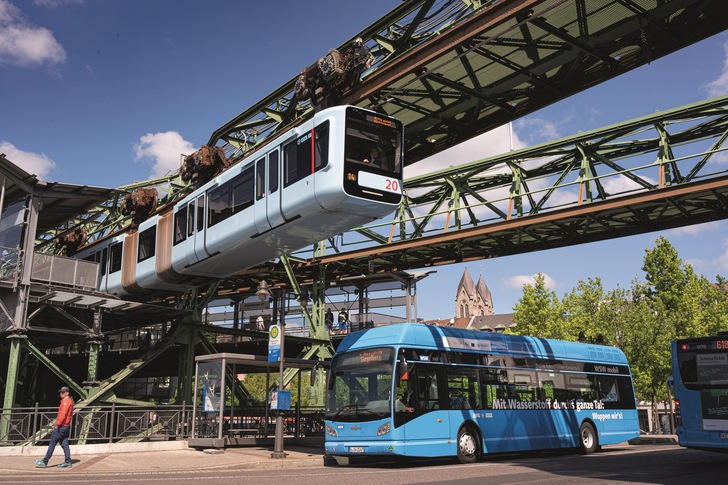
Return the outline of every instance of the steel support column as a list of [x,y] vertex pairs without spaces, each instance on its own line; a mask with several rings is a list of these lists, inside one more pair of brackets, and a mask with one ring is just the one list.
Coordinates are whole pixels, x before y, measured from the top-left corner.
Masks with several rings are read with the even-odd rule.
[[20,362],[22,343],[27,337],[16,334],[8,336],[10,343],[10,350],[8,360],[8,366],[5,383],[6,383],[4,396],[3,407],[2,426],[0,426],[0,441],[6,441],[9,428],[9,419],[11,410],[15,405],[16,386]]

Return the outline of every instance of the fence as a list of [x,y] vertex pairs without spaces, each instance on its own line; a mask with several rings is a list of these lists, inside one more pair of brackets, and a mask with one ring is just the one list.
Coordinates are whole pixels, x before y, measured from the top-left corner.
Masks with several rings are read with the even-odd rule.
[[[183,404],[145,407],[131,406],[97,406],[81,409],[74,412],[70,435],[71,444],[107,443],[181,439],[186,439],[192,417],[192,407]],[[2,408],[0,412],[0,446],[41,445],[48,444],[58,411],[58,407],[41,407],[37,406],[28,408]]]

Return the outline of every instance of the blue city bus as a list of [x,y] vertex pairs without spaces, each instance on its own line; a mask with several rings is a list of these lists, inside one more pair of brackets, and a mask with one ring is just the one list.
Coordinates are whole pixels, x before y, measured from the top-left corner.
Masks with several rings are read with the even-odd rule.
[[679,444],[684,447],[728,452],[728,332],[722,332],[715,336],[675,340],[672,344],[672,359],[676,430]]
[[325,453],[329,458],[358,456],[429,457],[456,456],[463,463],[474,463],[485,454],[559,448],[579,448],[588,455],[606,444],[617,444],[639,436],[639,423],[630,369],[623,352],[614,347],[418,324],[404,323],[352,333],[341,342],[332,360],[327,384],[325,438]]

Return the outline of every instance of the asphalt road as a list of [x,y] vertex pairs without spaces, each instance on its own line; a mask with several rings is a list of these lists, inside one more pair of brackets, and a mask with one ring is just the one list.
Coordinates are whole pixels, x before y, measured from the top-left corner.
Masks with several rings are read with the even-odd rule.
[[572,453],[537,453],[489,457],[484,461],[470,465],[457,464],[449,460],[423,460],[404,463],[381,462],[377,463],[356,463],[342,466],[266,469],[235,469],[172,471],[146,473],[100,474],[93,475],[76,473],[72,470],[61,470],[41,476],[16,475],[0,477],[0,483],[32,483],[37,485],[64,483],[124,484],[143,483],[169,485],[179,485],[199,481],[203,483],[261,485],[319,485],[334,484],[383,485],[431,483],[459,485],[480,484],[593,484],[619,484],[623,483],[720,485],[728,482],[728,454],[683,449],[675,445],[615,445],[604,447],[602,451],[588,456]]

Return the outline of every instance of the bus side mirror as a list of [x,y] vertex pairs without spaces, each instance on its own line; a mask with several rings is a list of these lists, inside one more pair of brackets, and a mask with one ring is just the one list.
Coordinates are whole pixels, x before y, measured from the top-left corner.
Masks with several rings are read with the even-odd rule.
[[397,378],[398,382],[403,379],[407,379],[408,368],[407,363],[404,357],[404,355],[401,355],[398,362],[397,373]]

